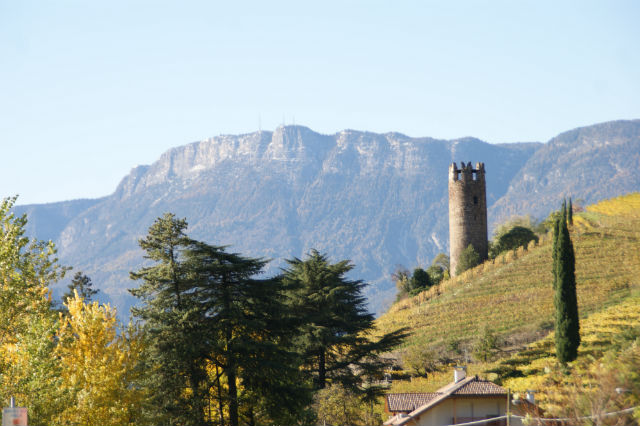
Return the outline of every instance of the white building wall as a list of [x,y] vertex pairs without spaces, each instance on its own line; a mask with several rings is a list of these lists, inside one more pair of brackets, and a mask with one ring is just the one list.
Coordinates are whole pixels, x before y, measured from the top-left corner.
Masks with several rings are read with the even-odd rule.
[[[495,416],[502,416],[506,414],[506,396],[503,398],[463,398],[456,399],[455,406],[456,416],[460,423],[460,418],[465,418]],[[452,424],[454,415],[454,403],[452,399],[447,399],[424,413],[418,418],[414,419],[415,423],[411,420],[407,425],[428,426],[446,426]],[[522,420],[511,417],[511,426],[522,426]]]

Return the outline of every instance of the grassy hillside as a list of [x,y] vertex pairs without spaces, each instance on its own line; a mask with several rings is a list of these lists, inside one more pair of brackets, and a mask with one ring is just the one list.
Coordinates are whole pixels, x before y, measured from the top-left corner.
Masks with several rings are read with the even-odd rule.
[[[551,268],[551,235],[546,235],[538,244],[501,257],[427,291],[413,298],[399,302],[377,321],[378,326],[383,332],[407,325],[414,333],[401,351],[416,346],[429,348],[441,360],[456,361],[451,349],[456,346],[464,349],[458,358],[469,360],[472,349],[484,327],[489,327],[499,335],[503,351],[498,354],[498,358],[507,358],[547,335],[553,329],[553,302]],[[571,234],[576,253],[576,269],[579,310],[583,325],[584,343],[581,354],[587,355],[591,347],[589,342],[600,339],[591,335],[592,324],[598,317],[595,313],[614,315],[618,309],[640,309],[640,194],[636,193],[589,206],[585,212],[575,215]],[[411,382],[395,382],[391,391],[429,391],[451,380],[450,373],[445,371]],[[491,379],[500,379],[497,374],[488,371],[502,372],[506,381],[510,366],[498,362],[469,364],[471,374],[483,373]],[[511,365],[523,370],[510,374],[528,376],[526,364],[534,359],[526,354],[521,364],[513,360]],[[539,343],[545,351],[552,351],[552,340],[548,337]],[[640,325],[640,317],[629,316],[630,323],[622,326]],[[533,348],[533,353],[542,353],[540,348]]]

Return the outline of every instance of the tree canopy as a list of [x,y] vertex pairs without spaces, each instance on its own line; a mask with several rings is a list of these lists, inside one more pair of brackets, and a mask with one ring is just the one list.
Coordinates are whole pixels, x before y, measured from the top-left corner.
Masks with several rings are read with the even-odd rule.
[[566,220],[566,210],[565,208],[556,228],[557,232],[554,236],[553,252],[554,278],[554,303],[556,311],[555,320],[555,334],[556,352],[558,360],[563,363],[569,362],[577,358],[577,351],[580,344],[580,332],[577,297],[576,292],[575,265],[575,255]]
[[371,397],[379,393],[380,389],[373,386],[363,386],[363,379],[377,379],[381,377],[386,363],[378,356],[399,344],[406,335],[406,330],[400,330],[375,338],[369,334],[373,331],[373,315],[367,311],[365,298],[362,294],[362,290],[366,284],[360,280],[351,280],[346,277],[347,273],[353,269],[353,265],[346,259],[332,264],[326,255],[311,249],[306,259],[295,258],[287,260],[288,266],[283,273],[283,281],[287,287],[290,307],[299,317],[300,334],[295,342],[303,358],[306,372],[317,390],[324,388],[328,382],[338,383],[346,389]]
[[516,249],[520,247],[526,247],[530,241],[538,241],[539,239],[537,235],[529,228],[521,226],[515,226],[503,234],[495,241],[491,244],[489,252],[489,257],[494,258],[503,252]]
[[480,256],[470,243],[462,252],[458,260],[456,267],[456,275],[458,275],[465,271],[474,267],[480,264]]
[[140,244],[154,264],[131,274],[133,279],[142,280],[142,286],[130,291],[142,300],[142,305],[133,312],[145,322],[148,344],[147,358],[152,372],[144,386],[155,390],[152,401],[157,421],[166,424],[202,425],[206,423],[205,409],[215,397],[221,421],[237,426],[241,412],[252,418],[259,414],[284,422],[291,421],[287,416],[300,410],[308,400],[308,392],[299,378],[298,357],[289,344],[294,328],[287,313],[280,281],[276,279],[256,279],[266,264],[266,260],[249,258],[226,252],[225,248],[190,239],[186,234],[187,221],[166,213],[153,224]]

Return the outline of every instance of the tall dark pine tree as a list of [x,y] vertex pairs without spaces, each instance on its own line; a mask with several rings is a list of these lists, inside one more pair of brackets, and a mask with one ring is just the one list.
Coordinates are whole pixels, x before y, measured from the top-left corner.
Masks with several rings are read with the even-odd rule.
[[306,372],[316,389],[324,388],[328,381],[337,382],[351,390],[362,393],[366,397],[373,397],[380,389],[371,386],[363,388],[362,377],[373,378],[381,374],[385,364],[378,356],[399,344],[406,335],[406,330],[402,329],[375,339],[368,335],[373,329],[373,315],[367,311],[365,299],[362,293],[365,283],[359,280],[349,280],[344,276],[354,267],[347,259],[334,264],[329,262],[326,256],[313,249],[305,260],[295,258],[287,261],[289,266],[284,272],[283,280],[288,287],[291,308],[300,318],[300,334],[297,345],[304,359]]
[[[226,252],[223,247],[197,242],[185,253],[186,263],[193,272],[194,291],[191,297],[198,301],[201,311],[202,325],[207,332],[203,336],[211,354],[209,361],[219,368],[226,380],[227,388],[224,398],[230,426],[237,426],[239,422],[239,412],[244,412],[248,418],[246,423],[252,424],[257,411],[265,411],[270,421],[284,424],[296,422],[296,416],[310,401],[310,389],[304,387],[299,368],[300,362],[298,354],[291,349],[291,339],[295,331],[291,317],[285,304],[281,281],[277,279],[256,279],[266,264],[266,260],[243,257],[237,254]],[[242,382],[242,390],[237,386]]]
[[199,308],[193,299],[193,282],[190,271],[185,267],[183,253],[193,242],[185,235],[187,220],[177,218],[169,213],[157,219],[149,229],[147,236],[138,242],[145,253],[145,258],[152,261],[152,265],[131,273],[131,278],[143,282],[140,286],[129,291],[141,300],[141,306],[133,309],[134,315],[143,320],[148,342],[147,368],[150,373],[144,385],[151,390],[150,416],[155,423],[170,425],[204,425],[205,389],[207,375],[205,367],[208,353],[199,316]]
[[555,276],[554,282],[555,290],[554,303],[556,311],[555,322],[555,332],[556,354],[559,362],[566,363],[576,359],[578,348],[580,344],[580,335],[575,272],[575,256],[573,247],[565,218],[559,220],[554,254]]

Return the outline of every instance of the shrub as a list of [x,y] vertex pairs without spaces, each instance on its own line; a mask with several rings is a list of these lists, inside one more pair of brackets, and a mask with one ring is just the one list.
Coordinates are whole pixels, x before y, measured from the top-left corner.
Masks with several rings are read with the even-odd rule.
[[456,275],[459,275],[463,272],[476,266],[480,264],[480,259],[479,255],[470,243],[467,248],[463,250],[456,266]]

